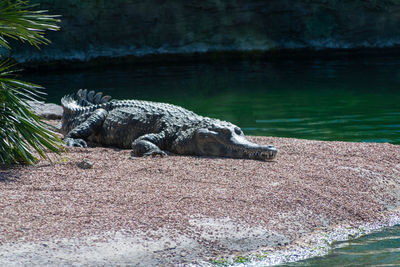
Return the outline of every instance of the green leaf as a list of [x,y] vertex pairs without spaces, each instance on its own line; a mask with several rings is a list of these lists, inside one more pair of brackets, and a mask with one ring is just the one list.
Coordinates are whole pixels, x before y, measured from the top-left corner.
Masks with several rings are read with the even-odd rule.
[[20,81],[14,78],[9,77],[15,73],[10,68],[10,62],[0,62],[0,130],[0,164],[24,163],[29,164],[34,164],[37,160],[35,154],[31,151],[36,151],[41,158],[48,158],[46,154],[46,149],[59,154],[63,147],[63,143],[47,125],[41,121],[39,117],[30,110],[30,106],[26,103],[28,99],[36,99],[39,93],[43,93],[41,87],[33,84]]
[[0,46],[10,49],[11,48],[5,38],[9,38],[28,43],[39,48],[39,45],[45,44],[49,44],[51,41],[44,37],[45,31],[48,30],[56,31],[60,29],[57,25],[60,21],[59,16],[51,15],[47,15],[45,10],[33,11],[29,9],[36,7],[38,5],[30,5],[28,1],[16,0],[18,1],[0,0]]
[[[58,153],[63,149],[63,141],[58,138],[55,134],[37,115],[33,113],[27,101],[41,99],[44,94],[42,86],[18,80],[16,76],[15,64],[10,60],[0,61],[0,164],[10,164],[23,162],[29,164],[35,163],[37,159],[33,151],[36,151],[39,156],[47,159],[46,150]],[[52,15],[48,15],[46,10],[30,10],[38,6],[29,4],[29,1],[23,0],[0,0],[0,47],[11,49],[7,40],[8,38],[28,43],[39,48],[39,45],[45,44],[49,44],[51,41],[44,37],[45,31],[50,30],[54,31],[59,30],[57,23],[60,22],[59,16]]]

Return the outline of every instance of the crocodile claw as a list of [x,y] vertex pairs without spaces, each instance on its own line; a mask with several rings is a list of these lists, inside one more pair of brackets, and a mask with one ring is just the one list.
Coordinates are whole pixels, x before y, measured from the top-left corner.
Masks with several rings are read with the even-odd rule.
[[163,157],[168,155],[163,151],[161,150],[153,150],[148,152],[147,152],[142,155],[145,156],[149,156],[156,157],[154,156],[159,156]]
[[66,138],[65,137],[64,141],[66,145],[66,146],[73,147],[82,147],[86,148],[87,146],[87,142],[82,139]]

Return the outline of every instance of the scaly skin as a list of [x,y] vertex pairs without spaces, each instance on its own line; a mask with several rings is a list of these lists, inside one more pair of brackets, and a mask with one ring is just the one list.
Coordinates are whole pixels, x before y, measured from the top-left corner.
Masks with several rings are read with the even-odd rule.
[[181,107],[169,104],[146,101],[132,100],[117,100],[109,101],[110,97],[92,91],[80,90],[74,95],[64,96],[61,101],[64,111],[61,129],[65,136],[65,141],[68,146],[87,147],[86,140],[106,146],[113,146],[121,148],[132,148],[132,156],[166,155],[166,151],[183,155],[214,156],[220,157],[243,158],[262,160],[270,160],[276,157],[277,151],[276,147],[255,144],[247,140],[240,128],[228,122],[201,116]]

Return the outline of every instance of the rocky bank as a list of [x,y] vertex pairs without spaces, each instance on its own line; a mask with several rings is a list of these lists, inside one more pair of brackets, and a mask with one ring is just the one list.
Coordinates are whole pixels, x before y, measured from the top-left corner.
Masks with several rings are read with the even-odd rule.
[[327,0],[250,0],[225,1],[213,0],[200,1],[160,0],[117,0],[113,1],[99,0],[78,1],[74,0],[33,0],[32,3],[39,3],[41,9],[49,10],[51,14],[62,14],[61,31],[48,33],[47,37],[54,43],[41,51],[18,44],[13,44],[12,56],[20,62],[33,61],[73,60],[84,61],[100,57],[109,57],[184,54],[225,51],[245,52],[252,51],[278,51],[282,49],[337,49],[399,47],[400,41],[400,0],[386,0],[382,1],[364,0],[335,1]]

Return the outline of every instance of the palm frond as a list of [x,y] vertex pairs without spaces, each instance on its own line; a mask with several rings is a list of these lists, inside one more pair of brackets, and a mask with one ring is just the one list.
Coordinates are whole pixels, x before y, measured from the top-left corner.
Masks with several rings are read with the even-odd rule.
[[42,44],[46,45],[51,41],[44,37],[45,30],[50,30],[55,31],[59,30],[59,26],[56,24],[61,21],[57,18],[60,16],[48,15],[46,10],[33,11],[29,9],[37,7],[38,6],[29,4],[29,1],[19,0],[15,1],[5,0],[0,0],[0,46],[10,49],[9,43],[6,38],[9,38],[26,42],[38,48]]
[[[34,150],[43,158],[47,158],[46,151],[47,150],[57,153],[62,149],[63,142],[49,128],[46,123],[42,122],[39,116],[32,112],[26,100],[31,99],[35,100],[38,92],[43,93],[40,86],[16,80],[11,76],[14,72],[10,69],[11,64],[6,62],[0,63],[0,164],[10,164],[18,162],[33,164],[37,159],[33,150]],[[4,75],[5,71],[9,75]]]
[[[32,151],[36,151],[41,158],[46,158],[48,150],[58,153],[62,148],[63,142],[50,129],[47,124],[41,121],[41,118],[32,112],[27,101],[30,100],[35,101],[41,98],[44,93],[41,86],[18,80],[14,69],[15,65],[9,60],[4,60],[0,62],[0,164],[10,164],[22,162],[28,164],[32,164],[37,161],[36,154]],[[0,0],[0,47],[11,48],[8,43],[7,39],[13,39],[28,43],[39,48],[39,45],[45,45],[51,42],[43,36],[46,30],[59,30],[57,23],[60,21],[57,16],[47,14],[45,10],[34,11],[30,10],[38,5],[30,5],[28,0]]]

